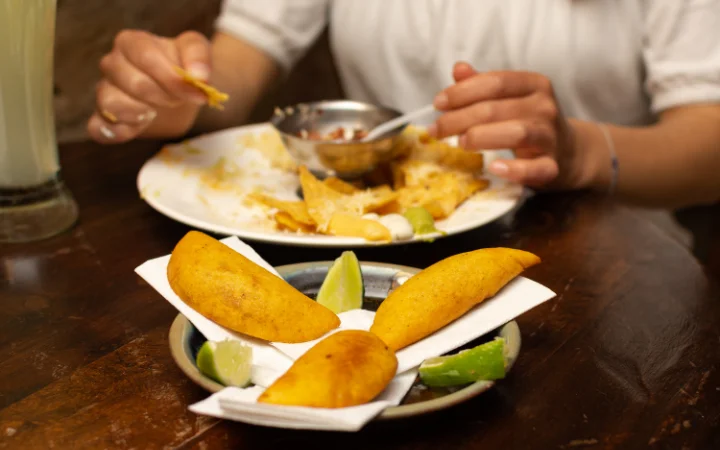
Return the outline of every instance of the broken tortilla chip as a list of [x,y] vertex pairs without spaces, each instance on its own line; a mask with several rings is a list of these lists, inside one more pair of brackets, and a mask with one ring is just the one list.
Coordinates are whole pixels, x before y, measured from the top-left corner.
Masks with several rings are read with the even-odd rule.
[[363,218],[359,216],[342,212],[336,212],[332,216],[328,226],[327,232],[332,235],[350,237],[360,237],[370,241],[391,241],[392,237],[391,233],[387,227],[377,221]]
[[306,226],[314,226],[315,222],[308,212],[308,211],[305,201],[289,201],[276,199],[274,197],[259,193],[254,193],[247,196],[252,200],[256,201],[262,204],[288,214],[294,221]]
[[407,186],[398,190],[398,202],[401,212],[411,207],[422,207],[429,211],[433,218],[437,220],[446,218],[456,210],[458,206],[475,193],[488,188],[489,182],[484,179],[477,179],[466,173],[454,171],[437,174],[422,184]]
[[309,214],[318,226],[318,230],[322,232],[326,231],[332,217],[334,213],[346,211],[346,203],[349,196],[336,191],[317,179],[305,166],[299,168],[300,174],[300,180],[307,209]]
[[315,232],[315,227],[310,225],[304,224],[297,221],[288,213],[284,211],[279,211],[273,216],[278,226],[281,230],[287,230],[297,232],[311,233]]
[[202,91],[207,97],[209,106],[216,109],[223,110],[225,106],[221,105],[229,99],[229,95],[192,76],[185,70],[179,67],[175,67],[176,72],[181,76],[184,81]]
[[432,162],[451,169],[476,173],[480,171],[484,168],[484,157],[482,153],[469,151],[460,147],[454,146],[446,142],[431,137],[425,129],[409,126],[403,132],[404,137],[413,142],[412,149],[408,158],[415,161]]
[[354,193],[348,201],[347,206],[349,210],[361,214],[376,212],[394,201],[398,198],[398,193],[394,191],[388,186],[381,186],[379,187],[365,190]]
[[355,186],[336,177],[329,177],[322,182],[327,186],[334,190],[343,194],[352,194],[361,190]]

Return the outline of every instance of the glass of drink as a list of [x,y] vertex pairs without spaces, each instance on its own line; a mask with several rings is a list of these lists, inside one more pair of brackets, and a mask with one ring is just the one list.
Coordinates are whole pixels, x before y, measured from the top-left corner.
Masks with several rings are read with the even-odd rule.
[[42,239],[64,231],[74,224],[78,215],[77,206],[61,178],[54,124],[53,101],[53,60],[56,0],[0,0],[0,242],[24,242]]

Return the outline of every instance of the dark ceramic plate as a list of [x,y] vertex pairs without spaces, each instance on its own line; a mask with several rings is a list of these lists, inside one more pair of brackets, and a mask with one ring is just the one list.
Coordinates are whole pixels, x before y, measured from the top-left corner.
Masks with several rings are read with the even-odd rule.
[[[418,378],[400,405],[386,409],[378,418],[385,419],[407,417],[444,409],[472,398],[489,389],[495,384],[491,381],[480,381],[466,386],[454,388],[429,388],[423,385]],[[197,384],[211,392],[218,392],[223,386],[203,375],[198,369],[195,363],[197,352],[206,339],[184,316],[178,315],[171,326],[169,340],[172,356],[182,371]],[[365,296],[364,309],[375,310],[390,291],[420,269],[403,266],[366,262],[361,264],[365,285]],[[314,298],[318,291],[332,262],[314,262],[277,267],[278,271],[288,282],[307,295]],[[465,348],[471,348],[499,336],[505,338],[508,358],[508,371],[511,369],[519,354],[521,343],[520,331],[516,322],[512,321],[500,328],[452,352],[454,353]]]

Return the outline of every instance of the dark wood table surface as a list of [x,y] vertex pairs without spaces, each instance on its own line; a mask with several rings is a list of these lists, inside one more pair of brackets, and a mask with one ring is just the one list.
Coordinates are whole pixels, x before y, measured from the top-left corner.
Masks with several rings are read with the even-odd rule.
[[[134,449],[299,448],[507,449],[608,448],[695,449],[720,448],[720,293],[718,286],[720,240],[712,236],[713,224],[719,225],[717,207],[692,214],[707,230],[695,248],[704,265],[687,249],[629,208],[585,194],[539,195],[528,201],[517,213],[475,231],[428,244],[358,251],[359,258],[423,267],[455,253],[490,246],[509,246],[536,252],[545,262],[526,275],[559,293],[556,299],[518,318],[524,341],[520,358],[510,376],[487,393],[449,410],[407,420],[372,423],[356,435],[269,429],[193,415],[186,406],[208,395],[185,377],[171,359],[166,337],[176,311],[132,271],[146,259],[169,253],[188,228],[155,212],[139,198],[134,181],[141,164],[159,148],[157,144],[145,143],[106,148],[87,143],[63,146],[62,157],[65,177],[81,207],[81,219],[75,228],[55,238],[32,244],[0,246],[0,449],[86,448]],[[260,253],[273,265],[334,258],[338,251],[256,245]]]

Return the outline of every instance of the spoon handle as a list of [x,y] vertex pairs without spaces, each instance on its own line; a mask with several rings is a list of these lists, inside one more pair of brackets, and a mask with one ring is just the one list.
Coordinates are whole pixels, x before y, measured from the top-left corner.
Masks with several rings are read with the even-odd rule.
[[381,136],[402,126],[404,126],[416,120],[424,117],[436,111],[433,105],[428,105],[419,109],[383,123],[371,130],[362,141],[371,141]]

